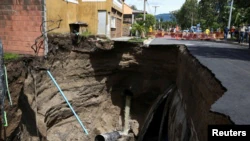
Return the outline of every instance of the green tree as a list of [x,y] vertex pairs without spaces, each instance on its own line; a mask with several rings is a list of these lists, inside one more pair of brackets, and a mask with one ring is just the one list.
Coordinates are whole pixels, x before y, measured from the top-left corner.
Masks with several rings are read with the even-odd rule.
[[136,32],[137,31],[142,38],[144,36],[143,33],[144,31],[145,33],[145,27],[142,25],[137,24],[139,23],[134,23],[132,26],[132,31],[131,29],[132,34],[135,34]]
[[232,17],[234,17],[232,21],[234,24],[238,26],[239,25],[245,23],[249,24],[250,22],[250,1],[249,1],[237,0],[239,1],[235,1],[234,8],[235,6],[235,9],[233,13],[234,16]]
[[190,25],[195,25],[193,24],[197,23],[198,11],[198,1],[196,0],[189,0],[185,2],[182,6],[180,10],[174,11],[172,13],[176,19],[178,24],[183,28],[188,28],[192,26]]
[[134,5],[129,6],[132,8],[130,9],[137,10],[138,10],[136,6]]
[[178,24],[174,21],[166,21],[162,22],[162,28],[166,31],[170,28],[174,27]]
[[146,17],[145,22],[143,19],[144,15],[142,14],[139,15],[135,18],[139,19],[141,19],[136,21],[139,25],[143,26],[145,23],[145,28],[146,32],[148,32],[150,25],[152,27],[156,24],[156,20],[155,16],[154,16],[151,14],[147,14]]
[[230,0],[201,0],[199,3],[198,7],[198,11],[199,15],[198,16],[200,24],[201,22],[201,27],[204,28],[208,28],[208,27],[216,29],[220,27],[224,27],[227,26],[228,22],[230,7]]
[[[172,12],[172,13],[176,18],[178,24],[183,28],[190,27],[192,19],[194,24],[199,23],[201,24],[202,29],[208,28],[212,28],[216,29],[220,27],[221,28],[227,26],[228,24],[231,0],[200,0],[200,1],[197,6],[197,0],[187,0],[180,9]],[[243,24],[250,24],[250,1],[248,0],[234,0],[234,4],[232,14],[232,20],[231,25],[237,26]]]

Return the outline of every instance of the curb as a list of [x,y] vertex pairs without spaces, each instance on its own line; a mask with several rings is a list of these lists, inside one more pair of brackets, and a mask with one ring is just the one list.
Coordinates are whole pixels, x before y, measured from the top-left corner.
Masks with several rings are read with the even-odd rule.
[[222,43],[229,44],[238,45],[242,46],[249,47],[249,44],[248,44],[243,43],[245,44],[241,44],[237,42],[226,41],[222,40],[208,39],[195,39],[197,40],[194,39],[190,40],[184,39],[180,39],[178,40],[192,41],[204,41],[211,42]]
[[150,38],[144,41],[143,42],[143,47],[149,47],[150,43],[156,38]]
[[246,46],[250,46],[247,44],[241,44],[236,42],[224,41],[216,41],[216,40],[213,42],[223,43],[237,45]]

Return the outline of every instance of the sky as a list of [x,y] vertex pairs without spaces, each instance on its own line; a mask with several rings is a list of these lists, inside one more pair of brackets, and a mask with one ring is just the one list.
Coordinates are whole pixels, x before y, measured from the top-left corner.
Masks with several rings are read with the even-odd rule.
[[[180,9],[182,5],[183,5],[186,0],[147,0],[147,5],[146,3],[147,11],[151,14],[155,14],[155,8],[152,6],[159,6],[156,10],[156,16],[157,14],[166,13],[170,13],[172,11]],[[129,5],[134,5],[136,6],[138,10],[143,10],[144,0],[125,0],[125,3]]]

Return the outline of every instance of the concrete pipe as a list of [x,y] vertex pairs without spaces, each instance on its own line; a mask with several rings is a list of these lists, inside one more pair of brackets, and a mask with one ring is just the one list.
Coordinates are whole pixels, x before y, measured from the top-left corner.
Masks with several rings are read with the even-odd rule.
[[113,132],[97,135],[95,138],[95,141],[117,141],[117,138],[118,140],[121,136],[121,133],[117,131]]

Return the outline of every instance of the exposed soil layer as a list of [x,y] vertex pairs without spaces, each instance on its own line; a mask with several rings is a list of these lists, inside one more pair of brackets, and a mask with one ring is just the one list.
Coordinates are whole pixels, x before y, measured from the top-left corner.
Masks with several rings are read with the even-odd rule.
[[[51,35],[49,38],[49,48],[50,52],[46,58],[23,58],[13,62],[9,62],[7,66],[9,76],[8,78],[12,97],[14,105],[11,108],[6,101],[6,110],[8,114],[9,125],[5,130],[2,128],[1,140],[6,139],[15,141],[20,140],[25,141],[32,140],[67,141],[71,140],[88,141],[94,140],[95,136],[99,134],[115,131],[122,131],[124,126],[124,117],[125,97],[123,94],[124,90],[130,90],[133,94],[130,110],[131,116],[130,125],[132,137],[124,137],[123,140],[134,140],[141,136],[139,132],[147,117],[149,110],[159,96],[172,84],[177,84],[177,90],[173,93],[162,103],[151,123],[160,124],[163,122],[157,122],[163,114],[159,111],[166,111],[167,115],[164,123],[162,137],[167,136],[171,141],[189,139],[206,141],[207,132],[206,125],[215,123],[226,124],[232,123],[227,117],[210,112],[211,105],[226,91],[207,69],[200,65],[196,59],[190,55],[185,47],[181,46],[155,46],[148,48],[143,48],[139,43],[117,42],[113,43],[112,41],[102,40],[95,37],[80,40],[76,39],[77,43],[72,45],[71,37],[64,35]],[[88,137],[84,132],[55,86],[45,71],[40,68],[49,69],[89,132]],[[154,128],[159,127],[150,125],[147,130],[152,132],[144,136],[148,138],[157,138]]]

